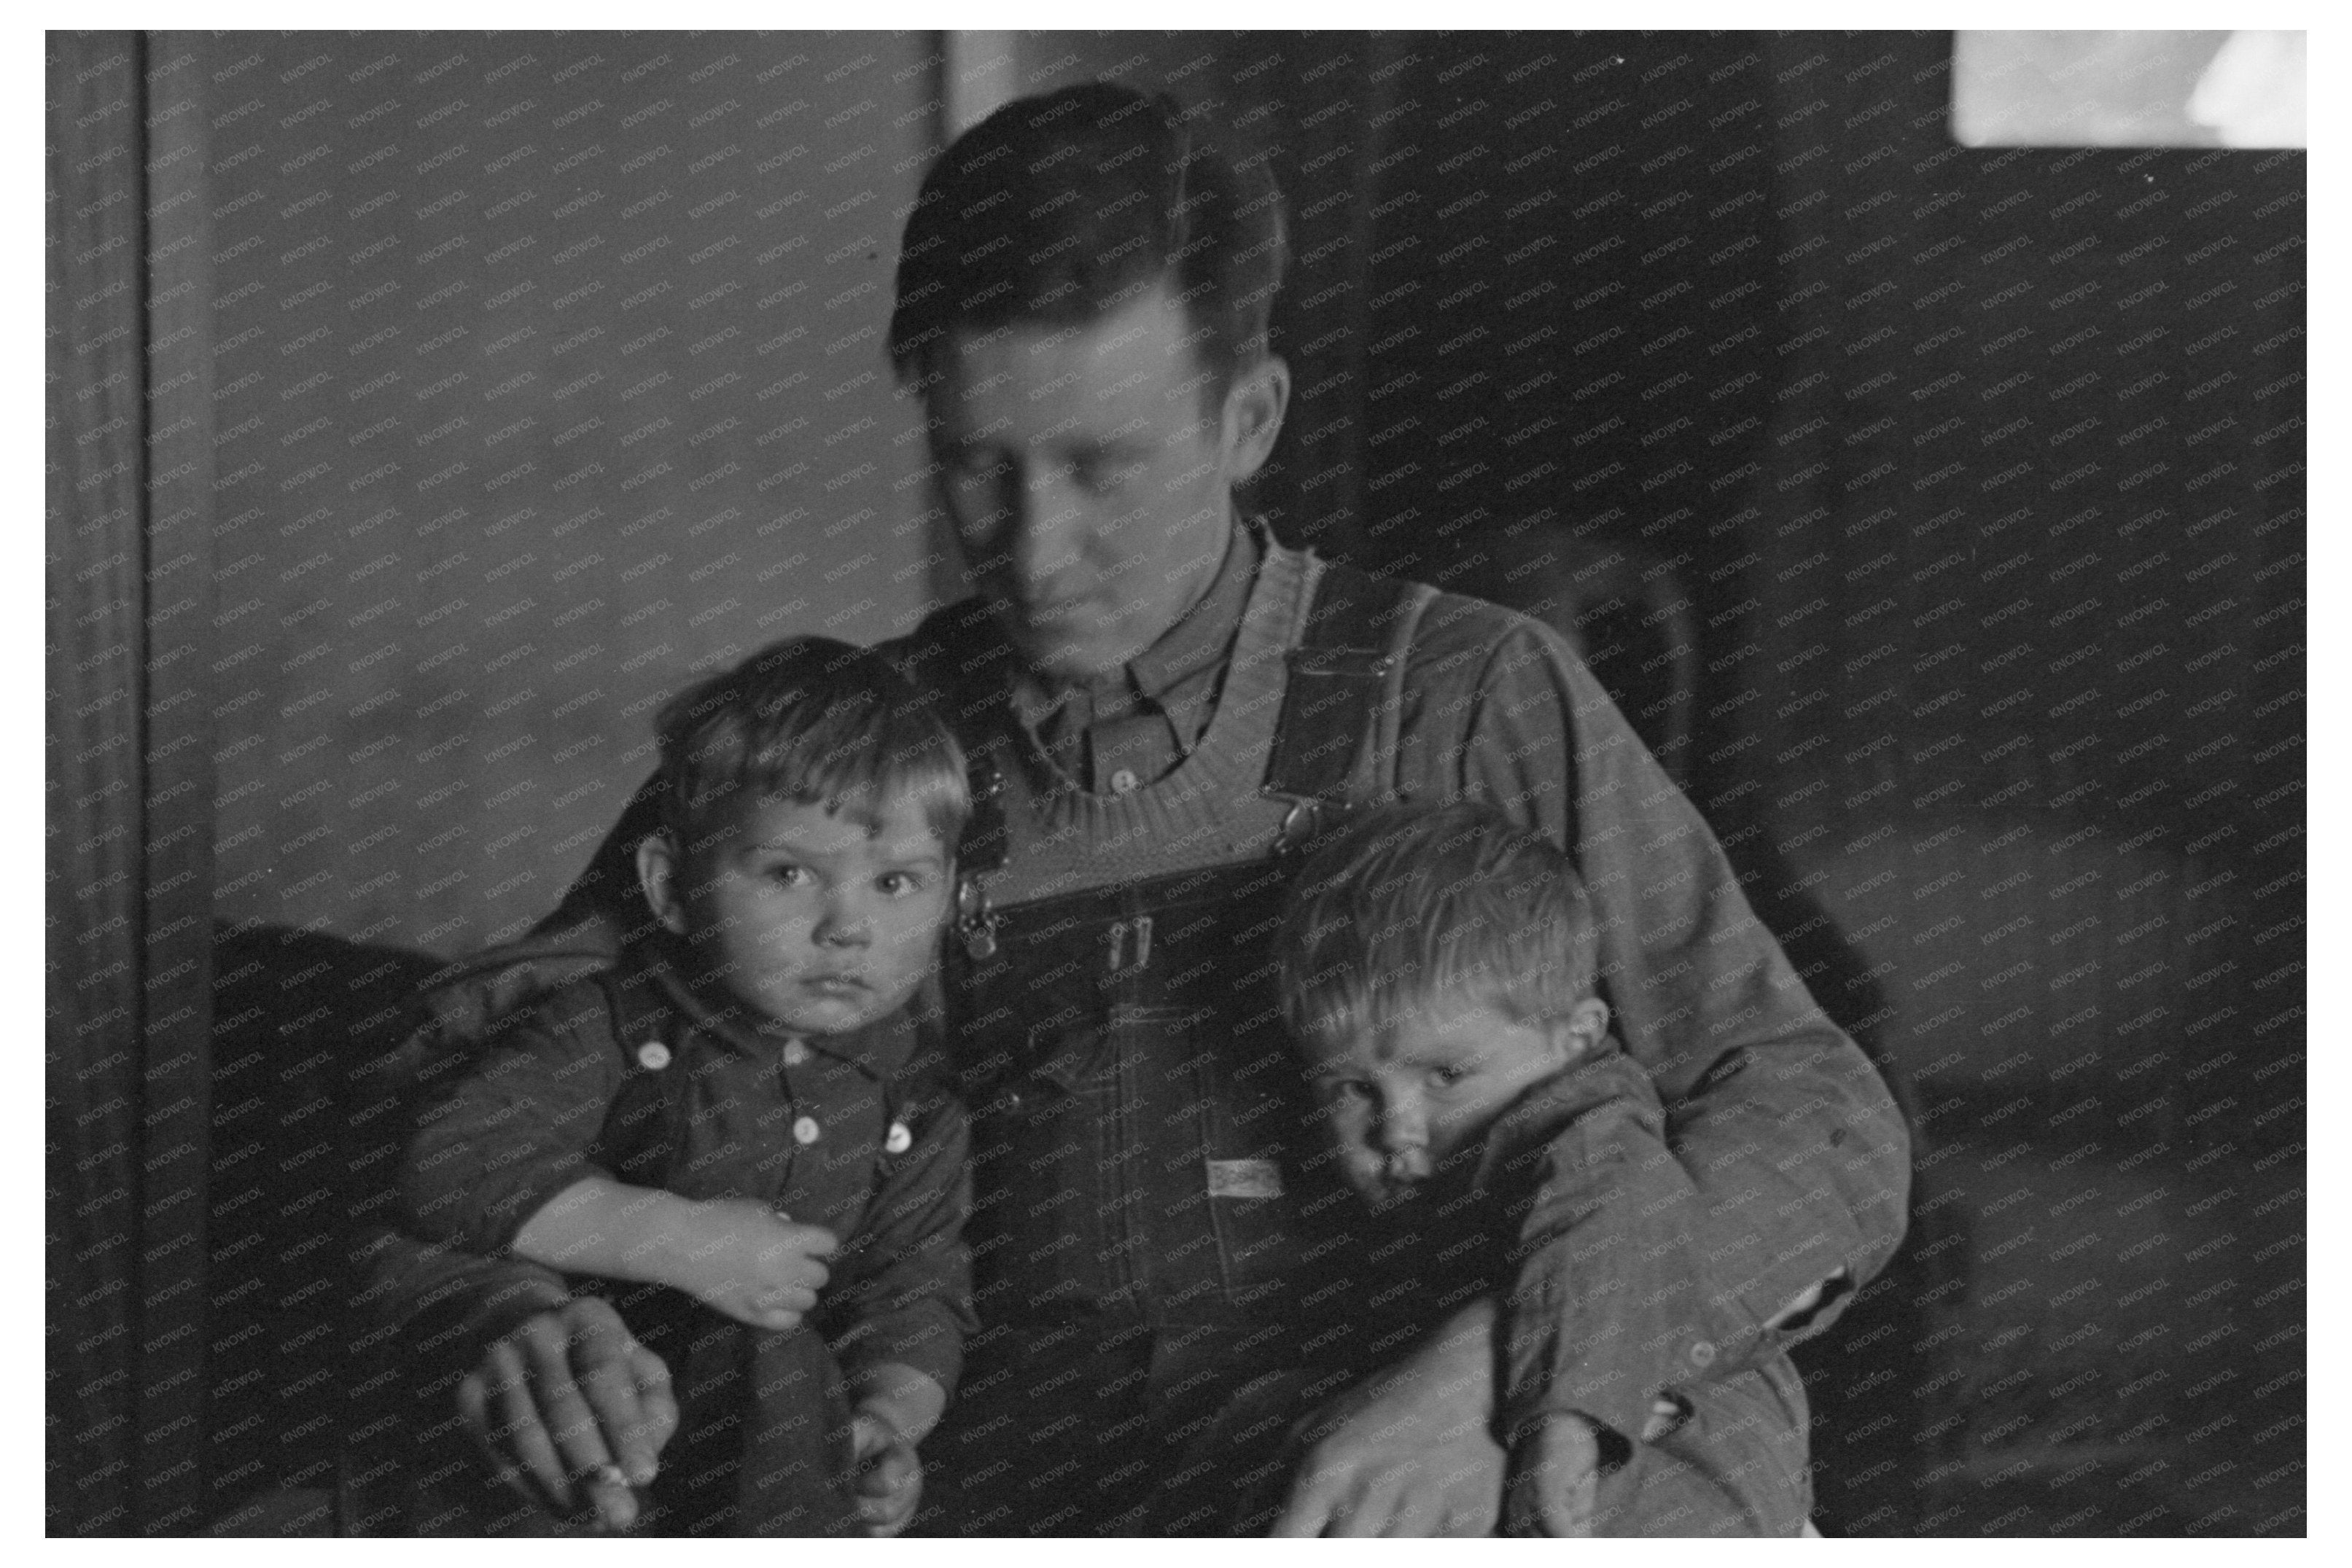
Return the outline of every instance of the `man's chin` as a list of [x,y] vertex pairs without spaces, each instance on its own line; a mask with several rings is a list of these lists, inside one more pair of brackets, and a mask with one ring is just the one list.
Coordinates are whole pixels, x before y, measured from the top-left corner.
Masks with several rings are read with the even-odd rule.
[[1024,619],[1017,607],[999,601],[995,613],[1011,643],[1028,666],[1038,674],[1072,685],[1097,682],[1119,673],[1139,650],[1129,650],[1108,635],[1087,631],[1035,627]]

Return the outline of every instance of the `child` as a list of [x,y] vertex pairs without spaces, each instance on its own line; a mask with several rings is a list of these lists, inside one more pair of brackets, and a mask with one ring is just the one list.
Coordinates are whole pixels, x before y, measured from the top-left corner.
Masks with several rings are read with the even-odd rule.
[[935,963],[969,800],[961,752],[909,685],[876,654],[823,638],[785,641],[672,699],[658,716],[666,828],[639,847],[636,867],[652,919],[629,935],[615,969],[560,989],[507,1030],[426,1116],[406,1155],[403,1201],[421,1234],[471,1252],[507,1253],[573,1274],[599,1276],[634,1333],[669,1367],[681,1418],[647,1496],[647,1529],[665,1533],[896,1535],[912,1515],[921,1483],[915,1447],[940,1417],[971,1322],[961,1228],[970,1204],[962,1111],[926,1089],[907,1007]]
[[1680,1222],[1694,1191],[1664,1143],[1663,1113],[1648,1074],[1608,1035],[1609,1009],[1595,997],[1596,932],[1581,883],[1564,852],[1487,807],[1375,810],[1339,831],[1310,857],[1295,885],[1279,939],[1284,1012],[1312,1071],[1340,1176],[1369,1207],[1382,1233],[1361,1248],[1360,1335],[1378,1346],[1432,1325],[1481,1295],[1498,1297],[1496,1436],[1508,1452],[1503,1524],[1508,1533],[1641,1535],[1799,1534],[1810,1505],[1801,1388],[1784,1354],[1729,1377],[1708,1377],[1714,1345],[1685,1360],[1692,1381],[1668,1388],[1631,1385],[1635,1357],[1609,1355],[1682,1326],[1673,1292],[1652,1289],[1656,1258],[1685,1244]]

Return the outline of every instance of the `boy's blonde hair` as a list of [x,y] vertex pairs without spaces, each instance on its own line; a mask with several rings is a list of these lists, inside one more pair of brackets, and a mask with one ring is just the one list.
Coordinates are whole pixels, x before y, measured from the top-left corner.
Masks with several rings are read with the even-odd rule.
[[693,853],[721,816],[746,803],[773,799],[837,809],[852,796],[911,798],[935,836],[952,853],[971,810],[965,761],[959,745],[919,691],[874,652],[825,637],[799,637],[777,643],[670,698],[657,716],[664,821],[681,852]]
[[1570,858],[1541,834],[1518,828],[1491,806],[1467,802],[1442,807],[1397,806],[1373,810],[1344,826],[1312,852],[1293,887],[1276,942],[1286,1023],[1302,1040],[1339,1041],[1385,1030],[1402,1016],[1439,999],[1490,1007],[1518,1024],[1562,1017],[1593,991],[1598,941],[1591,905]]

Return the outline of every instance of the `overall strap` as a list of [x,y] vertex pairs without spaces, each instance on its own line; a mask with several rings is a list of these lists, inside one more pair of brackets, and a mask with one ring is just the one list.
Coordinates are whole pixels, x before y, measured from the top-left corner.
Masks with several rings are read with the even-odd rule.
[[1392,794],[1403,672],[1414,629],[1434,591],[1423,585],[1380,577],[1343,563],[1323,563],[1300,643],[1288,653],[1286,688],[1262,792],[1296,802],[1278,845],[1283,851],[1299,847],[1322,826],[1325,816]]

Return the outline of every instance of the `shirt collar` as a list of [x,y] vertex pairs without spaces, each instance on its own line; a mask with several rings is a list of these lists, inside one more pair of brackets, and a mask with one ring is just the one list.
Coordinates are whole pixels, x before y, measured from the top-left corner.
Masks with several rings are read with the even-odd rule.
[[1126,667],[1137,691],[1147,699],[1159,700],[1181,682],[1216,664],[1225,657],[1239,629],[1262,555],[1251,530],[1236,520],[1230,529],[1223,558],[1208,590],[1164,633]]
[[667,1032],[664,1024],[674,1020],[703,1032],[733,1052],[763,1060],[772,1060],[789,1041],[799,1040],[814,1051],[845,1062],[877,1082],[898,1074],[913,1053],[914,1037],[908,1008],[902,1007],[860,1029],[835,1036],[790,1033],[737,1006],[714,1005],[686,979],[681,940],[665,931],[624,947],[617,973],[626,1048]]

